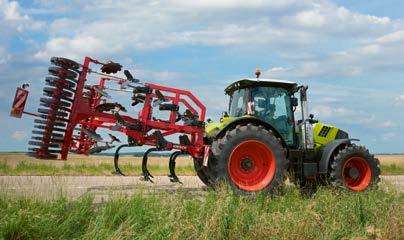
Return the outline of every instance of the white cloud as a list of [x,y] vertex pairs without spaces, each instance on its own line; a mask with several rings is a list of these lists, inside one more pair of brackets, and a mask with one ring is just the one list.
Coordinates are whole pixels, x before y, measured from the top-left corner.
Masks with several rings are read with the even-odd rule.
[[388,133],[383,133],[381,137],[381,140],[384,141],[391,141],[389,142],[396,141],[393,139],[396,139],[397,135],[397,133],[395,132],[386,132]]
[[385,121],[377,126],[380,128],[395,128],[399,125],[398,124],[392,121],[388,120],[386,121]]
[[404,104],[404,94],[399,95],[396,99],[396,105],[399,105]]
[[3,48],[0,47],[0,65],[4,65],[4,64],[8,63],[8,62],[11,58],[11,54],[7,53],[7,51]]
[[45,51],[40,51],[35,54],[34,57],[40,59],[48,59],[52,56],[63,56],[68,58],[77,59],[81,59],[87,55],[95,54],[98,52],[109,52],[113,51],[114,47],[108,48],[106,46],[107,44],[103,43],[102,40],[95,38],[95,37],[83,35],[84,36],[77,36],[73,39],[61,38],[54,38],[47,42]]
[[281,73],[286,72],[290,69],[289,68],[281,67],[274,67],[270,69],[267,72],[267,74],[271,76],[274,75]]
[[316,105],[318,106],[314,106],[310,112],[311,112],[316,116],[320,117],[321,118],[352,118],[358,116],[358,113],[351,109],[350,109],[343,107],[335,107],[323,105]]
[[[73,56],[89,54],[106,55],[118,55],[130,51],[149,50],[182,45],[237,46],[261,48],[265,51],[274,51],[285,56],[297,51],[303,55],[313,49],[328,36],[333,38],[350,37],[354,35],[359,39],[366,39],[370,36],[378,36],[389,33],[394,26],[389,18],[372,16],[356,13],[325,0],[313,1],[308,0],[302,1],[291,0],[285,1],[265,1],[259,0],[249,1],[235,0],[213,1],[188,1],[180,0],[144,2],[140,1],[135,4],[124,1],[120,2],[103,0],[105,1],[75,1],[72,5],[81,10],[82,15],[78,18],[63,17],[54,21],[49,28],[50,38],[42,50],[37,52],[36,57],[42,59],[47,59],[51,56],[67,54]],[[53,3],[52,8],[60,8],[66,4]],[[49,2],[45,1],[44,6],[49,7]],[[103,17],[92,17],[95,15]]]
[[11,138],[17,141],[22,141],[26,139],[27,139],[28,135],[28,133],[24,131],[16,131],[12,133]]
[[322,15],[319,11],[315,10],[311,10],[309,11],[305,11],[299,12],[296,16],[296,18],[297,24],[301,25],[305,27],[323,27],[326,22],[325,16]]
[[18,2],[14,1],[0,0],[0,8],[1,16],[6,20],[27,20],[30,18],[26,15],[21,15]]
[[[0,28],[6,29],[11,28],[21,32],[25,30],[38,30],[44,26],[44,22],[38,21],[34,21],[32,18],[25,14],[22,14],[19,3],[16,1],[0,0]],[[1,29],[0,32],[4,32]]]
[[400,31],[395,31],[391,33],[387,34],[376,39],[376,42],[383,43],[388,43],[402,41],[404,40],[404,31],[402,30],[398,30]]
[[325,76],[340,77],[346,77],[357,76],[366,73],[377,72],[375,73],[398,71],[402,71],[402,67],[404,64],[404,58],[400,57],[404,55],[404,50],[401,45],[404,44],[404,31],[391,34],[390,33],[374,39],[368,40],[363,44],[358,46],[330,53],[318,57],[317,59],[313,58],[308,60],[296,61],[296,65],[290,68],[286,71],[279,72],[277,77],[296,77],[300,78]]

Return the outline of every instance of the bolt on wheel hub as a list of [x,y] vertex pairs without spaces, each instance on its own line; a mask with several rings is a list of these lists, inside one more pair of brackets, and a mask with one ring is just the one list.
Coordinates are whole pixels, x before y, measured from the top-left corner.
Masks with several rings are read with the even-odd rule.
[[253,167],[253,163],[251,159],[247,158],[246,158],[241,161],[241,165],[242,169],[245,169],[243,170],[248,171],[252,169]]

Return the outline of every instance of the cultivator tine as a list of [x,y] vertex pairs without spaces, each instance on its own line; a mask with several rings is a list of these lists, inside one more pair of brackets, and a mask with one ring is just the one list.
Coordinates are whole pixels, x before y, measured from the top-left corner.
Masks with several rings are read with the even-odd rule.
[[82,131],[88,136],[95,141],[100,142],[104,141],[101,136],[102,135],[100,135],[93,131],[88,129],[83,128]]
[[150,148],[144,153],[142,161],[142,173],[143,177],[142,180],[147,181],[149,181],[153,183],[152,178],[154,178],[150,173],[148,169],[147,168],[148,154],[149,154],[154,151],[158,151],[158,149],[156,148]]
[[102,90],[97,87],[93,87],[93,90],[102,96],[106,98],[110,99],[111,97],[108,93]]
[[122,148],[126,147],[130,147],[133,145],[127,144],[122,144],[124,145],[120,145],[116,150],[114,156],[114,164],[115,172],[113,172],[114,175],[121,176],[125,176],[125,174],[123,174],[119,167],[119,152]]
[[126,108],[120,104],[118,103],[102,103],[104,104],[100,104],[94,109],[98,112],[107,112],[112,111],[116,112],[120,111],[127,112]]
[[108,134],[111,139],[110,143],[112,144],[114,142],[119,142],[120,143],[121,142],[120,139],[113,135],[109,133]]
[[182,183],[179,179],[175,172],[176,161],[175,163],[175,161],[177,157],[184,153],[181,151],[176,151],[171,154],[169,161],[169,168],[170,174],[167,176],[169,177],[171,182],[175,183],[179,183],[182,184]]

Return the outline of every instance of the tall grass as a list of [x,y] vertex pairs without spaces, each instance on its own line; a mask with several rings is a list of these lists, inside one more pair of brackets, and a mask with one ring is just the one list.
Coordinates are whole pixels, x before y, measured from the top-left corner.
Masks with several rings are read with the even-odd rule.
[[47,201],[0,195],[0,238],[9,239],[176,239],[399,239],[403,237],[403,195],[376,190],[363,193],[352,193],[330,188],[321,189],[311,196],[304,196],[295,188],[291,186],[274,196],[258,196],[254,198],[247,198],[235,196],[225,187],[216,192],[210,191],[201,195],[194,195],[189,192],[178,192],[174,194],[136,194],[130,197],[116,196],[101,204],[94,204],[91,195],[74,201],[62,197]]

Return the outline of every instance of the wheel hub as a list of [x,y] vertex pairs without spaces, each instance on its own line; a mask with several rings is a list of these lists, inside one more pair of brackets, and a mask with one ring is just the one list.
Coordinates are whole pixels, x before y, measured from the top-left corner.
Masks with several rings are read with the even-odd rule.
[[357,168],[353,167],[354,168],[350,168],[348,172],[350,178],[357,179],[359,176],[359,170]]
[[250,158],[246,158],[241,161],[241,166],[243,170],[248,171],[252,169],[253,167],[253,163],[251,159]]

